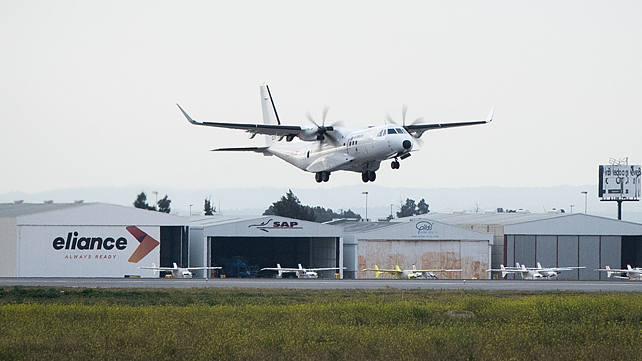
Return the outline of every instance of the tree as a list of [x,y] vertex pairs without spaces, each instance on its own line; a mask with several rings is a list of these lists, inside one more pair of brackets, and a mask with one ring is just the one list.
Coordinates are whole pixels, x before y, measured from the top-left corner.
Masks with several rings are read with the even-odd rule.
[[302,205],[299,200],[290,189],[279,201],[273,203],[264,213],[264,215],[275,215],[297,219],[310,221],[314,221],[316,220],[313,209],[311,207]]
[[171,200],[169,200],[167,195],[164,195],[166,196],[162,199],[158,201],[158,211],[160,212],[167,213],[169,214],[171,210],[170,206],[171,202]]
[[147,202],[147,197],[145,193],[146,192],[141,192],[137,197],[133,204],[135,208],[150,210],[156,210],[155,206],[150,206]]
[[423,197],[417,205],[413,199],[407,198],[405,204],[402,204],[399,212],[396,213],[398,218],[411,216],[416,215],[426,214],[430,212],[429,210],[429,206]]
[[407,198],[405,204],[401,205],[400,210],[397,214],[398,219],[399,218],[406,217],[415,215],[415,211],[416,207],[415,201],[409,198]]
[[425,214],[430,213],[429,206],[425,201],[426,200],[422,198],[417,205],[416,215]]
[[211,196],[207,198],[206,197],[204,204],[204,215],[209,216],[213,215],[213,214],[216,210],[214,206],[214,209],[211,205]]

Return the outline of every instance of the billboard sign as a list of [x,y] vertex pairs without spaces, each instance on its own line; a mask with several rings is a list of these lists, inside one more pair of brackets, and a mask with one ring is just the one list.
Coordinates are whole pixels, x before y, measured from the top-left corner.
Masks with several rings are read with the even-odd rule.
[[635,200],[639,199],[641,192],[640,182],[641,180],[641,165],[600,165],[599,169],[598,196],[604,200]]
[[126,275],[142,275],[138,267],[143,265],[148,266],[159,263],[160,255],[159,251],[160,227],[112,226],[21,226],[19,233],[18,262],[18,276],[23,277],[122,277]]

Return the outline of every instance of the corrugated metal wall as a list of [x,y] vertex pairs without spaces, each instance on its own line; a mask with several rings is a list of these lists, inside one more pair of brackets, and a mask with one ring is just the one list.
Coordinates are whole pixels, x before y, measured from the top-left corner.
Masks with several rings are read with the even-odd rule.
[[[514,266],[516,262],[524,264],[528,267],[536,267],[538,261],[545,267],[585,266],[587,268],[571,271],[565,271],[559,274],[559,280],[595,280],[606,279],[606,275],[593,271],[597,268],[603,268],[607,265],[619,268],[621,260],[621,236],[582,236],[506,235],[505,239],[504,252],[504,264],[508,266]],[[510,275],[507,277],[519,279],[520,275]]]

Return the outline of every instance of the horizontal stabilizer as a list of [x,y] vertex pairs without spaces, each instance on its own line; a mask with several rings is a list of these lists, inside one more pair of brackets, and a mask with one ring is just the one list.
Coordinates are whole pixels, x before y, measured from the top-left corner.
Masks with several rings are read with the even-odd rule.
[[264,153],[267,151],[268,147],[236,147],[234,148],[220,148],[210,150],[212,151],[242,151],[251,152]]

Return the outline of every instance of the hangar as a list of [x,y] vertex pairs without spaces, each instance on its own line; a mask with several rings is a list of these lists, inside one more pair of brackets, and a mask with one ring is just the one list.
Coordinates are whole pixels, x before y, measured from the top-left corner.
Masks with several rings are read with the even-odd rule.
[[0,277],[122,277],[130,275],[153,276],[152,272],[142,272],[137,268],[142,265],[150,266],[154,263],[161,266],[170,266],[175,262],[180,265],[186,265],[188,260],[188,219],[163,213],[109,204],[80,202],[60,204],[49,202],[38,204],[29,204],[18,201],[0,205]]
[[[335,226],[276,216],[259,216],[251,217],[215,215],[209,216],[192,217],[190,224],[190,267],[217,266],[223,267],[222,273],[228,277],[236,277],[255,276],[260,269],[266,267],[276,267],[277,263],[284,267],[296,267],[299,263],[305,268],[334,267],[343,267],[343,247],[342,228]],[[334,271],[324,271],[319,274],[319,278],[335,278]],[[197,272],[194,277],[210,277],[204,272]],[[339,274],[343,278],[343,271]]]
[[[547,213],[531,213],[526,211],[517,213],[466,213],[460,212],[451,214],[431,213],[421,217],[412,217],[404,220],[410,222],[425,219],[436,221],[471,230],[492,232],[494,236],[492,251],[492,268],[499,268],[501,264],[513,266],[516,262],[534,268],[539,261],[544,267],[583,266],[587,268],[569,272],[562,272],[558,279],[577,280],[598,280],[607,279],[606,274],[592,271],[598,268],[603,268],[607,265],[616,268],[626,268],[627,263],[634,267],[642,267],[642,225],[634,223],[579,213],[574,214],[553,212]],[[509,275],[510,279],[519,276]]]
[[[489,277],[486,271],[489,267],[493,234],[473,231],[431,220],[421,219],[415,221],[399,222],[360,222],[344,225],[344,243],[346,278],[371,278],[373,274],[367,274],[362,269],[377,267],[394,269],[397,264],[402,269],[411,269],[414,264],[419,269],[443,268],[448,269],[462,269],[462,272],[444,273],[436,275],[443,278],[485,279]],[[381,275],[382,279],[391,275]]]

